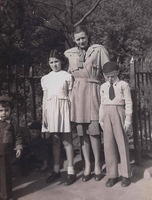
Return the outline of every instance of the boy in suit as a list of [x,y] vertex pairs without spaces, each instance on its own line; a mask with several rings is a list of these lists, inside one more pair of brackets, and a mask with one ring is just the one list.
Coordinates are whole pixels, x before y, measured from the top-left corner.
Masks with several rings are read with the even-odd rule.
[[111,187],[119,181],[118,174],[118,156],[120,156],[121,166],[121,173],[122,177],[121,182],[121,186],[124,187],[128,186],[131,183],[130,176],[129,149],[127,134],[126,133],[131,124],[132,112],[132,102],[130,90],[128,83],[122,80],[119,80],[118,76],[119,72],[119,66],[114,62],[107,62],[103,67],[103,72],[106,82],[101,85],[100,91],[101,99],[101,103],[99,113],[99,121],[104,133],[104,149],[106,166],[108,178],[106,185],[107,187]]

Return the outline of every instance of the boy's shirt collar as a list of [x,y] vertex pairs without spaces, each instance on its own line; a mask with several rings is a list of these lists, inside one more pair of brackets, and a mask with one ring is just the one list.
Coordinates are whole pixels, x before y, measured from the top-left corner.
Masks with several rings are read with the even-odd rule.
[[[115,81],[113,83],[113,87],[115,85],[116,87],[117,83],[121,80],[117,77]],[[109,86],[110,86],[110,82],[108,81],[106,81],[108,85]]]

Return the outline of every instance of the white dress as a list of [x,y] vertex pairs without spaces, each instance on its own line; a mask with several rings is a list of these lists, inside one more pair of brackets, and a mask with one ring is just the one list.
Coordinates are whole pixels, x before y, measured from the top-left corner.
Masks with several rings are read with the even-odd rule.
[[64,132],[71,132],[70,119],[70,107],[69,92],[72,88],[72,78],[71,76],[68,72],[60,70],[62,71],[56,72],[52,71],[48,74],[42,77],[41,82],[41,84],[43,91],[42,116],[42,132],[60,133]]

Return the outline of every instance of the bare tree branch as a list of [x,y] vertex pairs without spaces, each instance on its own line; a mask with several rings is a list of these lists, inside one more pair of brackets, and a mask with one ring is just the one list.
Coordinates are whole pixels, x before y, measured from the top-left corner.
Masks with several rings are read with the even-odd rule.
[[97,7],[101,0],[97,0],[93,7],[82,17],[79,21],[74,24],[74,27],[78,26],[80,24],[93,12],[96,8]]
[[73,1],[71,0],[66,0],[65,4],[66,6],[67,13],[69,16],[71,23],[72,25],[73,23]]
[[54,14],[52,15],[61,23],[64,28],[66,28],[67,31],[68,29],[68,28],[66,24],[58,17]]
[[42,17],[38,17],[42,20],[43,20],[43,22],[42,26],[48,29],[53,31],[57,32],[59,31],[53,28],[51,23],[49,21]]
[[73,40],[69,40],[69,35],[68,38],[65,34],[65,39],[67,43],[68,47],[72,47],[73,45],[71,41]]
[[75,6],[76,6],[80,4],[85,1],[87,0],[81,0],[74,5]]
[[60,11],[60,12],[64,12],[64,10],[56,6],[52,5],[51,5],[48,3],[44,2],[40,0],[36,2],[38,3],[51,7],[49,8],[54,8]]

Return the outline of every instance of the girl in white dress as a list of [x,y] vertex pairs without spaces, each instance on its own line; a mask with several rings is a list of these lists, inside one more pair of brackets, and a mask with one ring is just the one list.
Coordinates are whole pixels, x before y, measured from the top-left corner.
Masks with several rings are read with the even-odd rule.
[[69,95],[72,88],[72,79],[71,75],[67,72],[62,70],[64,63],[65,59],[64,55],[63,55],[56,50],[52,50],[50,54],[49,60],[49,64],[52,71],[46,75],[42,77],[41,81],[41,85],[43,90],[42,116],[42,132],[48,132],[52,134],[53,142],[53,152],[54,162],[53,173],[46,179],[47,183],[51,183],[51,182],[60,177],[60,141],[62,141],[65,148],[68,163],[67,172],[67,176],[65,182],[66,185],[70,185],[74,182],[76,178],[73,166],[73,153],[72,138],[70,122],[70,102]]

